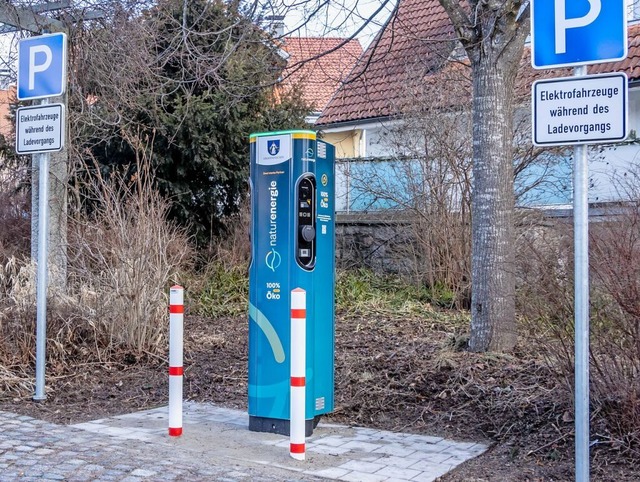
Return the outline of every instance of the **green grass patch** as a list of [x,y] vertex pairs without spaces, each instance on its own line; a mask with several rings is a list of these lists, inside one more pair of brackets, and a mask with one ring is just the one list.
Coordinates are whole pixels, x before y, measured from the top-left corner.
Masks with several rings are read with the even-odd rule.
[[438,285],[434,287],[421,286],[409,283],[399,276],[385,276],[376,274],[369,270],[358,270],[342,271],[338,273],[336,287],[336,300],[338,309],[346,309],[362,311],[373,309],[399,310],[411,312],[423,311],[426,304],[449,308],[455,303],[455,293],[446,287]]
[[240,265],[229,268],[219,263],[213,262],[207,266],[202,279],[196,292],[194,298],[196,302],[192,309],[195,314],[214,317],[221,316],[238,316],[247,312],[248,300],[248,275],[246,266]]
[[[451,307],[455,299],[454,293],[442,286],[432,288],[414,285],[397,276],[384,276],[376,274],[369,270],[361,269],[360,270],[338,271],[336,279],[336,301],[337,309],[359,312],[374,311],[393,311],[418,314],[423,312],[431,305],[442,307]],[[190,309],[193,313],[205,316],[237,316],[247,312],[248,296],[248,271],[246,266],[235,266],[231,269],[219,263],[212,262],[200,276],[192,298],[195,302]]]

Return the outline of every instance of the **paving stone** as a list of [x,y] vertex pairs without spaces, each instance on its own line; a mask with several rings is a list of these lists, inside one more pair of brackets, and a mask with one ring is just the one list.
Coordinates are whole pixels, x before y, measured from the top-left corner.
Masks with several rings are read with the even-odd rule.
[[24,472],[25,477],[42,477],[43,473],[44,473],[41,468],[32,467],[27,469]]
[[343,445],[342,447],[365,452],[372,452],[380,447],[381,445],[362,441],[350,441]]
[[391,467],[387,466],[374,473],[377,475],[383,475],[387,477],[391,477],[409,480],[421,474],[422,471],[408,468]]
[[317,445],[310,447],[307,446],[307,452],[320,453],[330,455],[342,455],[347,453],[351,451],[351,449],[347,448],[340,447],[336,447],[324,445]]
[[339,478],[339,480],[354,482],[380,482],[387,481],[388,477],[380,475],[373,474],[361,472],[353,471]]
[[336,436],[329,436],[325,437],[319,438],[313,441],[318,444],[328,445],[334,447],[338,447],[342,446],[350,441],[342,437]]
[[313,471],[304,472],[314,475],[331,479],[338,479],[343,476],[351,472],[351,470],[334,467],[326,469]]
[[410,467],[423,473],[439,476],[443,475],[452,469],[453,466],[451,464],[443,463],[432,463],[425,461],[416,463]]
[[407,441],[415,442],[431,444],[434,444],[445,440],[441,437],[430,436],[422,435],[412,434],[407,437]]
[[29,452],[35,450],[34,448],[26,445],[15,446],[14,450],[21,452]]
[[411,458],[396,456],[387,456],[373,460],[371,462],[376,462],[385,465],[393,467],[407,468],[416,463],[416,460]]
[[45,448],[39,448],[33,451],[33,453],[36,455],[42,455],[42,456],[51,454],[55,452],[54,450]]
[[65,478],[64,476],[56,473],[44,473],[42,477],[43,479],[48,480],[64,480]]
[[39,462],[38,461],[33,459],[27,458],[23,456],[17,459],[16,458],[15,464],[17,465],[21,465],[26,467],[35,465]]
[[[65,462],[68,464],[74,465],[78,466],[83,465],[87,463],[86,461],[82,459],[78,459],[74,458],[75,459],[70,459]],[[66,457],[68,455],[65,453],[60,454]]]
[[150,477],[156,475],[156,472],[148,470],[140,469],[134,469],[136,470],[132,471],[130,475],[134,476],[143,477]]
[[339,468],[354,471],[368,473],[374,473],[386,467],[385,465],[379,463],[362,461],[360,460],[352,460],[339,466]]
[[376,454],[381,454],[394,455],[400,457],[406,457],[414,453],[415,453],[415,449],[398,444],[394,444],[384,445],[372,451]]
[[[68,482],[152,481],[156,482],[189,480],[195,482],[221,481],[238,482],[312,481],[321,478],[366,482],[411,480],[415,482],[433,481],[459,463],[483,452],[487,446],[470,442],[455,442],[439,438],[330,424],[322,424],[313,436],[307,439],[308,456],[306,462],[294,461],[288,457],[289,438],[271,434],[252,435],[245,431],[249,421],[246,413],[210,405],[187,402],[184,406],[185,433],[190,435],[179,439],[167,435],[168,411],[166,407],[72,426],[63,426],[0,411],[0,482],[38,480],[64,480]],[[230,445],[236,455],[224,455],[226,436],[237,436]],[[219,451],[214,445],[223,441]]]

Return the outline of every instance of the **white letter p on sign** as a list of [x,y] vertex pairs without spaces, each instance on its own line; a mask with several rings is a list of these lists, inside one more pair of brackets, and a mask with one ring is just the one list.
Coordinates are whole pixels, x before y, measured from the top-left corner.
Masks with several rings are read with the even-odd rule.
[[570,0],[555,0],[555,54],[561,54],[566,53],[566,30],[572,28],[584,27],[592,23],[598,16],[601,10],[601,0],[587,0],[590,6],[589,10],[585,16],[566,19],[566,2]]
[[[29,48],[29,66],[28,73],[29,77],[28,82],[28,86],[29,90],[33,90],[35,87],[35,74],[46,71],[50,67],[53,57],[51,49],[45,45],[36,45]],[[44,63],[36,64],[36,56],[39,52],[45,55]]]

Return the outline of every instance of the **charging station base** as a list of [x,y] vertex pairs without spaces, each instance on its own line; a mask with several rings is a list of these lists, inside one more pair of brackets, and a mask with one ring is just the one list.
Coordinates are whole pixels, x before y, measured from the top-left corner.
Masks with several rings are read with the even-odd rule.
[[[290,433],[290,421],[288,420],[271,418],[265,417],[249,416],[249,431],[260,432],[273,433],[288,436]],[[314,419],[309,419],[305,420],[305,436],[308,437],[312,435],[314,429],[317,425],[319,421],[319,416]]]

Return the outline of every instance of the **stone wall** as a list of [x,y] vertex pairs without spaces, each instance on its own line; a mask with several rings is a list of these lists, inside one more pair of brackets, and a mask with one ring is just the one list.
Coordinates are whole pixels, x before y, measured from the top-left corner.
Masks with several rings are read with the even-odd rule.
[[[357,268],[367,268],[379,273],[390,273],[409,274],[417,272],[416,261],[419,257],[416,241],[415,225],[410,222],[409,214],[386,211],[387,212],[338,214],[336,220],[336,257],[337,267],[346,269]],[[546,249],[557,244],[550,239],[565,233],[567,223],[571,224],[572,214],[571,209],[553,210],[517,210],[517,242],[521,244],[542,246]],[[606,208],[594,205],[590,209],[590,223],[598,222],[611,214],[611,205]]]
[[411,246],[414,239],[408,220],[402,215],[394,216],[391,212],[377,213],[339,214],[336,221],[336,259],[338,268],[368,268],[381,273],[405,273],[410,271],[412,264],[410,260]]

